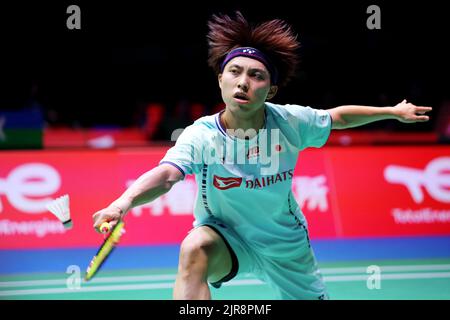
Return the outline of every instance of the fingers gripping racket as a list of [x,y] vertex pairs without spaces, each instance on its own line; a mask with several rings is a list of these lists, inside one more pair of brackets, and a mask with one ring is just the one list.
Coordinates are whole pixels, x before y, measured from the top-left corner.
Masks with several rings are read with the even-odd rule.
[[[113,250],[119,241],[121,236],[124,231],[124,222],[121,220],[115,225],[109,234],[105,239],[103,243],[95,255],[90,262],[85,274],[84,280],[88,281],[93,278],[100,269],[102,265],[107,258]],[[109,229],[102,224],[101,229],[103,232],[103,228]]]

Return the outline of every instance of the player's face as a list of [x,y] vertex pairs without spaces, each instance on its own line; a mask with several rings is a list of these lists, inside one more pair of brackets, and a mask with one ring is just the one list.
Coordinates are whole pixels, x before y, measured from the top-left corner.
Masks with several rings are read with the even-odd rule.
[[219,75],[219,85],[221,89],[222,97],[227,107],[233,109],[232,111],[255,111],[263,107],[266,99],[270,99],[276,94],[277,86],[271,86],[270,75],[264,64],[255,59],[244,57],[236,57],[228,62],[224,69],[223,73]]

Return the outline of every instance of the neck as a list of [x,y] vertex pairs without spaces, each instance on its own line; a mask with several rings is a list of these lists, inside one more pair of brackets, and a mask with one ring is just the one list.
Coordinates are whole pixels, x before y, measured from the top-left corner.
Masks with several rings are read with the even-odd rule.
[[[244,139],[246,135],[244,134],[247,130],[251,131],[246,133],[248,138],[253,138],[257,134],[259,130],[263,128],[265,120],[265,108],[262,108],[250,117],[246,118],[239,117],[234,114],[227,108],[221,115],[220,119],[223,127],[224,127],[228,134],[235,136],[238,138]],[[253,129],[254,133],[251,132]],[[248,134],[250,133],[250,137]]]

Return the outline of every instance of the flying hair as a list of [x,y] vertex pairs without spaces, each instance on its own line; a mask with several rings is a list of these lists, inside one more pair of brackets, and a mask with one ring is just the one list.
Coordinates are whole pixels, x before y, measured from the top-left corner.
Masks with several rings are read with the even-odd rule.
[[219,75],[222,61],[231,50],[240,47],[252,47],[261,51],[270,58],[279,72],[278,81],[278,86],[284,86],[292,79],[296,72],[299,63],[299,59],[297,51],[301,44],[297,40],[297,36],[292,30],[291,26],[287,24],[284,20],[276,19],[260,23],[256,25],[251,25],[239,11],[235,11],[235,17],[221,14],[212,16],[208,23],[209,31],[207,37],[209,49],[208,52],[208,65],[213,68],[215,73]]

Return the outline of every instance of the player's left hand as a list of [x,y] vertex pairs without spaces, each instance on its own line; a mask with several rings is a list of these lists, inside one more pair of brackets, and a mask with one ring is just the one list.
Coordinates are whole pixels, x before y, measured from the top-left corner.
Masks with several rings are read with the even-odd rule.
[[394,106],[394,111],[397,118],[400,122],[407,123],[424,122],[429,121],[429,116],[424,114],[431,111],[432,109],[431,107],[423,106],[417,106],[411,103],[408,103],[405,98],[403,101]]

